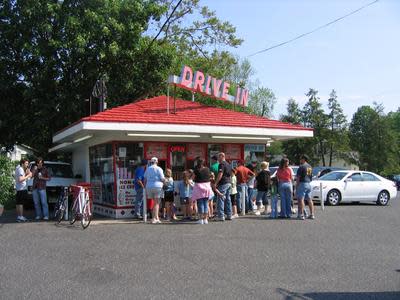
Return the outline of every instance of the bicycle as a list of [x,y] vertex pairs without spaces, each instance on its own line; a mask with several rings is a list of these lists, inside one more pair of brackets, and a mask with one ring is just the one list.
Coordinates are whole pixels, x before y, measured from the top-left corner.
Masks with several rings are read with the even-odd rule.
[[61,222],[67,209],[68,191],[68,187],[63,187],[59,196],[56,204],[54,208],[54,213],[53,215],[58,225]]
[[88,227],[91,221],[92,213],[92,206],[90,200],[89,193],[88,189],[80,186],[70,186],[77,191],[77,195],[74,200],[71,210],[70,217],[69,221],[71,225],[75,223],[77,219],[80,219],[82,228],[85,229]]

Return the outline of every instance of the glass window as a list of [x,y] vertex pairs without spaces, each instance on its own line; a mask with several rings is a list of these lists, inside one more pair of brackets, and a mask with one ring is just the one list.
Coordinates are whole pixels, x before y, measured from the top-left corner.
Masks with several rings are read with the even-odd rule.
[[143,143],[130,142],[126,142],[122,143],[118,142],[119,143],[115,143],[116,159],[116,176],[117,180],[116,184],[117,192],[117,206],[130,206],[134,204],[135,195],[134,186],[134,182],[135,172],[137,168],[140,164],[144,154],[143,151]]
[[100,204],[107,204],[114,205],[114,173],[112,143],[108,144],[104,144],[95,146],[89,148],[90,172],[91,183],[93,191],[93,202]]
[[265,144],[245,144],[244,147],[244,157],[245,163],[246,165],[251,163],[252,162],[257,162],[258,164],[265,160],[265,152],[266,154],[265,148]]
[[346,172],[332,172],[320,177],[319,180],[328,181],[339,181],[343,179],[348,173]]
[[218,153],[221,152],[222,152],[222,145],[220,144],[208,144],[208,162],[211,167],[211,157],[215,155],[216,156],[218,157]]
[[380,181],[379,178],[378,178],[375,176],[369,173],[363,173],[362,176],[363,177],[363,181]]
[[352,174],[349,178],[351,178],[352,181],[355,182],[353,181],[357,182],[362,181],[362,178],[360,173],[356,173]]

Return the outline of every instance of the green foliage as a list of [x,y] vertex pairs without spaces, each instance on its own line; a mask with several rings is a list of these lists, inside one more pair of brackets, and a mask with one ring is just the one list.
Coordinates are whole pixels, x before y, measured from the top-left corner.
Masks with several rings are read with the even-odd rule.
[[337,158],[342,156],[349,151],[350,151],[348,134],[347,127],[347,121],[340,104],[337,99],[336,91],[333,89],[328,100],[328,107],[329,111],[327,116],[328,118],[328,126],[329,130],[327,134],[327,148],[329,156],[329,161],[328,165],[332,167],[332,161],[335,156]]
[[379,173],[383,172],[385,170],[396,170],[399,166],[399,145],[396,141],[396,132],[391,127],[390,117],[385,116],[382,106],[375,104],[375,107],[365,106],[360,107],[353,116],[349,129],[350,133],[350,146],[359,153],[359,166],[363,169]]
[[13,183],[14,181],[13,177],[14,165],[12,161],[8,157],[4,155],[0,155],[0,205],[4,206],[6,209],[11,208],[12,203],[14,199],[14,187]]
[[264,117],[272,117],[272,113],[276,102],[276,98],[272,90],[268,88],[262,87],[257,87],[255,90],[251,91],[248,104],[249,110],[252,113]]

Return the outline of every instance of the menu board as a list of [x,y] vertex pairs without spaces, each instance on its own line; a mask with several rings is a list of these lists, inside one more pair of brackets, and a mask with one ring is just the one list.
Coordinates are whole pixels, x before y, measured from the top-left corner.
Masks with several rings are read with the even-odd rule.
[[203,144],[188,144],[187,147],[187,159],[189,160],[193,160],[197,158],[198,157],[205,159],[206,157],[206,153],[205,148]]
[[225,154],[225,158],[228,160],[236,160],[241,159],[241,145],[239,144],[225,144],[224,147]]
[[146,143],[145,146],[145,159],[151,159],[152,157],[156,157],[160,160],[166,160],[167,158],[167,153],[168,145],[165,143]]
[[117,205],[120,206],[124,206],[133,205],[135,197],[134,184],[134,179],[120,179],[118,180],[117,181]]

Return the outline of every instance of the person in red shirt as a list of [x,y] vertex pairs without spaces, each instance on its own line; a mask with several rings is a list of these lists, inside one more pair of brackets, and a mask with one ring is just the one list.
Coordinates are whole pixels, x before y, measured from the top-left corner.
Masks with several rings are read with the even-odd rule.
[[238,196],[237,197],[237,208],[239,212],[241,211],[243,215],[248,212],[254,211],[253,210],[253,206],[251,200],[252,199],[248,199],[248,193],[247,188],[248,190],[247,181],[253,176],[255,176],[255,173],[248,168],[244,166],[244,161],[239,159],[238,164],[238,165],[236,169],[237,185]]
[[291,218],[291,206],[293,190],[293,182],[292,184],[293,176],[293,170],[289,166],[289,161],[287,158],[283,158],[281,161],[276,175],[278,180],[279,188],[278,189],[281,201],[281,206],[280,217],[285,218]]

